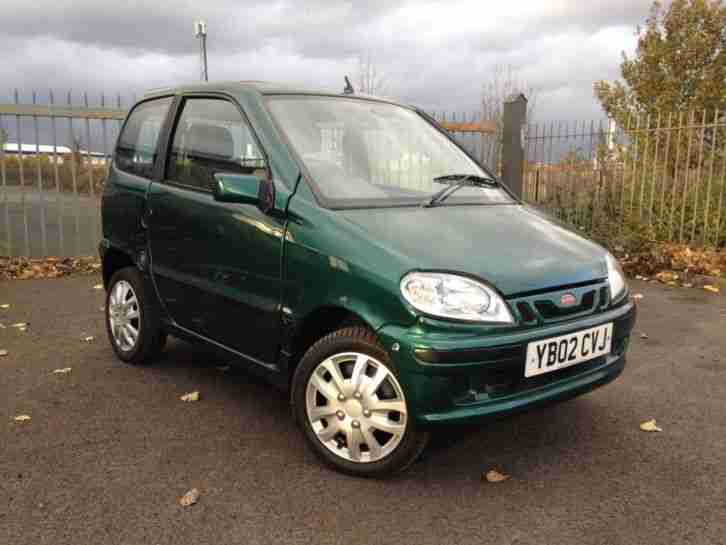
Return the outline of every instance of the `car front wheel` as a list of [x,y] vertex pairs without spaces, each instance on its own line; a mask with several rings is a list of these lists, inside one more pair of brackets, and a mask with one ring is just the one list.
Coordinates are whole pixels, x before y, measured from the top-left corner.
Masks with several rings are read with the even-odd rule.
[[293,381],[293,405],[296,418],[313,450],[325,461],[344,472],[358,476],[380,477],[400,472],[413,463],[425,446],[429,434],[418,430],[409,414],[408,404],[396,370],[386,352],[378,343],[373,333],[365,327],[350,327],[329,334],[311,347],[298,365]]

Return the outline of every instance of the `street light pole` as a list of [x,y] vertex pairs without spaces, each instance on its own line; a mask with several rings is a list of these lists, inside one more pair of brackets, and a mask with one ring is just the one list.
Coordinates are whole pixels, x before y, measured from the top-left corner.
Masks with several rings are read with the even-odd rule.
[[198,20],[194,22],[195,36],[200,39],[200,53],[201,75],[201,79],[204,81],[208,81],[207,56],[206,44],[207,30],[207,23],[203,20]]

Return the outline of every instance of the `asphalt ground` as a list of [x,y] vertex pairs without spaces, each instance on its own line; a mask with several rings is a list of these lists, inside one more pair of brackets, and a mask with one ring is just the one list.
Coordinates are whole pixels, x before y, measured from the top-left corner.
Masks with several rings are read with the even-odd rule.
[[[290,417],[287,396],[238,369],[224,370],[206,351],[172,340],[161,361],[151,367],[133,368],[116,360],[105,336],[101,309],[103,292],[91,288],[99,279],[87,276],[53,280],[0,282],[0,320],[0,349],[9,353],[0,359],[0,545],[82,544],[383,543],[410,544],[726,544],[726,295],[633,282],[633,291],[644,294],[625,372],[615,383],[572,401],[470,429],[438,433],[423,458],[404,475],[389,481],[363,480],[340,475],[322,466],[308,449]],[[197,505],[182,508],[178,498],[194,486],[202,493]],[[493,468],[511,477],[497,484],[482,481],[482,474]],[[642,432],[639,423],[655,417],[661,433]],[[201,401],[185,404],[178,397],[193,390],[201,391]],[[30,322],[25,333],[10,325],[18,322]],[[15,415],[31,415],[31,421],[15,422]],[[68,374],[52,374],[53,369],[71,367]]]

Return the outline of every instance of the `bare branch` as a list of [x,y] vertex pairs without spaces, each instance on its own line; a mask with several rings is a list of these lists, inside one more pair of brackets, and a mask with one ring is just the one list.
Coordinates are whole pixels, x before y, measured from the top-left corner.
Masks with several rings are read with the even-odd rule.
[[485,162],[496,169],[500,158],[503,129],[503,106],[508,97],[517,93],[523,93],[527,99],[527,120],[533,119],[539,93],[538,88],[528,84],[518,76],[516,70],[510,65],[497,65],[482,86],[481,105],[482,119],[494,122],[496,126],[496,133],[491,137],[487,138],[482,155]]
[[496,122],[499,129],[501,125],[503,110],[503,104],[509,96],[518,93],[523,93],[527,99],[527,119],[531,120],[534,116],[539,92],[538,88],[529,84],[518,76],[515,69],[510,65],[496,65],[491,75],[483,85],[481,104],[483,118]]
[[358,84],[356,91],[365,94],[377,96],[385,96],[390,90],[390,82],[386,74],[380,71],[376,65],[370,53],[371,52],[367,52],[358,56],[358,70],[356,80]]

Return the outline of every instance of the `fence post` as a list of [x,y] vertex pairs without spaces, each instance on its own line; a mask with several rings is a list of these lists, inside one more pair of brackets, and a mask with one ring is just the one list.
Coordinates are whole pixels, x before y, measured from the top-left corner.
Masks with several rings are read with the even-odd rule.
[[517,197],[522,198],[523,188],[524,144],[523,131],[526,121],[527,98],[520,92],[509,97],[505,100],[503,108],[502,153],[502,180]]

